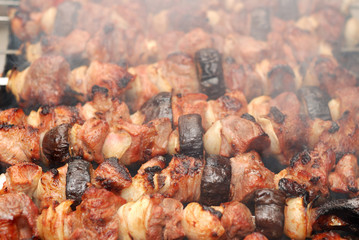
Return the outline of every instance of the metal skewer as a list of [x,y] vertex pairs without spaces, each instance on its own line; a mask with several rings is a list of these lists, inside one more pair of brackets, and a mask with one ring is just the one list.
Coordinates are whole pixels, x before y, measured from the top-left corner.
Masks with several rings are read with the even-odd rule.
[[8,0],[0,0],[0,6],[19,6],[20,3],[18,2],[20,1]]
[[8,83],[8,78],[4,77],[0,77],[0,86],[6,86]]

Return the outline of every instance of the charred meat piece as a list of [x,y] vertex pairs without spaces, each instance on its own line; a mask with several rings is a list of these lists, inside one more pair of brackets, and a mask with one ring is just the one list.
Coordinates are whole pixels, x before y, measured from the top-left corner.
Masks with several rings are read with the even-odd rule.
[[17,193],[22,192],[26,194],[31,198],[38,185],[38,183],[42,174],[42,170],[40,166],[32,163],[20,163],[22,164],[17,164],[9,167],[6,171],[6,180],[4,184],[2,190],[0,187],[0,194],[8,193]]
[[66,199],[69,199],[74,200],[74,205],[76,206],[80,204],[81,202],[81,198],[87,188],[88,182],[89,184],[91,180],[90,171],[91,166],[90,163],[84,160],[80,159],[72,159],[68,164],[68,168],[66,176]]
[[164,196],[173,198],[185,203],[187,202],[198,201],[200,197],[200,190],[203,168],[203,161],[195,158],[182,155],[175,155],[172,159],[167,167],[165,167],[165,159],[161,157],[154,158],[142,165],[136,176],[132,179],[132,183],[130,187],[126,188],[121,191],[121,196],[128,201],[137,201],[142,195],[147,194],[160,193]]
[[69,124],[62,124],[54,128],[53,128],[46,133],[42,141],[42,152],[45,156],[48,162],[51,167],[58,167],[64,164],[68,161],[70,157],[69,146],[69,131],[71,127]]
[[229,201],[230,194],[231,172],[231,167],[229,159],[221,156],[215,155],[210,155],[206,157],[206,161],[203,172],[201,183],[201,194],[199,202],[207,206],[220,205],[220,203],[227,202]]
[[284,214],[285,196],[278,190],[266,189],[256,190],[254,198],[255,204],[255,212],[256,230],[264,235],[270,239],[277,239],[281,237],[283,233],[284,221]]
[[187,115],[183,115],[179,117],[179,123],[178,128],[179,132],[180,152],[185,155],[201,159],[203,156],[203,136],[202,119],[199,114],[189,114]]
[[341,158],[335,167],[335,171],[330,174],[328,179],[331,191],[336,192],[348,193],[356,195],[359,193],[359,171],[357,159],[353,154],[347,154]]
[[157,118],[168,118],[172,123],[173,115],[172,117],[171,98],[172,97],[171,93],[166,92],[162,92],[153,97],[144,104],[142,106],[140,111],[145,115],[145,119],[144,123],[146,123]]
[[103,146],[106,138],[109,132],[109,127],[108,123],[104,121],[99,119],[91,118],[85,122],[82,126],[76,123],[71,129],[70,134],[70,140],[71,154],[74,156],[80,156],[89,161],[95,161],[99,163],[103,162],[104,158],[102,151]]
[[29,68],[21,72],[14,71],[9,78],[9,83],[7,87],[12,91],[21,107],[29,107],[39,105],[58,105],[62,102],[64,95],[64,87],[68,81],[70,74],[70,67],[63,57],[59,56],[44,56],[33,62]]
[[142,197],[135,202],[129,202],[120,207],[118,211],[120,235],[125,239],[129,238],[138,239],[156,239],[160,238],[165,239],[182,239],[185,235],[181,222],[183,215],[183,205],[177,200],[170,198],[165,198],[157,193],[153,195],[146,195]]
[[117,212],[120,207],[125,203],[125,200],[111,192],[104,189],[98,189],[94,187],[90,187],[83,194],[81,203],[71,215],[66,220],[67,224],[66,229],[66,233],[70,235],[68,239],[79,239],[85,236],[91,239],[109,239],[114,240],[119,239],[119,218]]
[[265,149],[270,145],[270,141],[268,135],[264,132],[262,128],[258,123],[236,116],[231,115],[229,116],[217,121],[208,129],[203,138],[204,142],[204,146],[207,153],[230,157],[236,154],[243,153],[252,150],[256,150],[261,151]]
[[253,220],[252,215],[249,209],[243,204],[239,202],[234,201],[220,205],[224,208],[222,217],[221,218],[221,222],[226,232],[227,239],[233,239],[242,238],[253,232],[255,229],[255,223]]
[[119,160],[116,158],[109,158],[99,165],[99,166],[94,172],[93,181],[92,179],[93,184],[97,187],[104,188],[109,191],[115,192],[116,193],[120,192],[124,188],[126,188],[130,186],[132,182],[131,176],[129,172],[126,167],[119,163]]
[[197,75],[200,82],[200,86],[201,92],[205,93],[210,99],[216,99],[221,96],[225,94],[225,87],[223,73],[222,62],[222,58],[219,52],[214,49],[208,48],[206,49],[202,49],[196,52],[195,57],[196,66],[197,70]]
[[0,195],[0,213],[1,211],[0,220],[1,225],[0,228],[0,239],[27,239],[36,238],[38,235],[36,224],[36,219],[38,215],[38,209],[29,197],[24,193],[9,193]]
[[250,35],[256,39],[262,41],[266,41],[267,37],[267,35],[271,30],[271,18],[269,9],[265,8],[257,8],[252,11],[251,16],[251,30]]
[[231,184],[231,193],[232,201],[248,201],[258,189],[271,188],[271,189],[275,187],[274,182],[274,173],[267,169],[264,165],[258,153],[253,151],[243,154],[239,154],[235,157],[230,159],[232,171]]
[[298,91],[298,95],[305,109],[305,111],[311,119],[319,118],[323,120],[332,120],[330,111],[328,106],[329,96],[323,91],[317,87],[312,87],[306,86],[308,87],[303,87]]
[[341,199],[328,202],[325,203],[316,209],[314,211],[314,221],[312,225],[314,232],[319,231],[342,230],[357,235],[359,234],[359,227],[358,223],[359,215],[358,209],[359,209],[359,198],[354,198],[352,199]]
[[356,81],[355,76],[347,70],[338,64],[338,63],[333,57],[327,56],[320,56],[313,59],[308,68],[304,79],[304,83],[308,85],[314,85],[319,87],[326,92],[331,96],[333,96],[337,90],[347,87],[355,87]]
[[0,138],[2,146],[0,150],[0,161],[2,164],[13,165],[19,163],[30,162],[33,160],[38,160],[40,157],[40,149],[39,142],[40,138],[39,135],[38,130],[31,127],[26,126],[4,125],[0,125]]
[[333,151],[327,148],[324,144],[320,143],[311,151],[305,150],[295,155],[290,161],[290,166],[278,174],[283,178],[289,179],[280,181],[280,188],[285,192],[289,194],[293,194],[296,196],[300,196],[308,193],[309,199],[305,199],[309,202],[318,196],[328,196],[329,192],[328,185],[328,176],[334,165],[335,161],[335,155]]

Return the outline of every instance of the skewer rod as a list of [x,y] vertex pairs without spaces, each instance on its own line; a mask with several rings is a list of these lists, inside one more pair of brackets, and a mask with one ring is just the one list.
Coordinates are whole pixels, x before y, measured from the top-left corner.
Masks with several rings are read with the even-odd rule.
[[2,77],[0,77],[0,86],[6,86],[8,83],[8,78]]
[[17,6],[19,5],[19,1],[4,0],[0,0],[0,6]]
[[0,16],[0,22],[8,22],[9,21],[9,17],[5,16]]
[[21,54],[20,50],[10,49],[3,51],[0,50],[0,56],[3,55],[17,55]]

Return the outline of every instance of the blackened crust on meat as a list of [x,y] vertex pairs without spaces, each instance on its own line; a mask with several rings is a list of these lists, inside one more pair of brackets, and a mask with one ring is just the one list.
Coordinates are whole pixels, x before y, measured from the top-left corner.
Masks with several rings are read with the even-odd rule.
[[309,193],[307,193],[306,188],[304,185],[300,184],[293,180],[285,178],[281,178],[283,179],[280,179],[278,184],[279,190],[280,190],[288,197],[293,197],[304,196]]
[[270,115],[273,116],[274,121],[279,124],[283,123],[285,119],[286,116],[276,107],[271,107],[270,111]]
[[266,189],[262,189],[255,192],[255,212],[256,230],[264,235],[270,239],[276,239],[280,238],[283,234],[284,220],[284,212],[285,196],[278,190]]
[[222,213],[221,212],[216,210],[213,208],[209,206],[202,205],[203,210],[210,212],[211,214],[219,218],[220,220],[222,216]]
[[68,170],[66,176],[66,198],[69,199],[74,200],[74,202],[73,206],[76,206],[80,204],[82,196],[87,188],[87,184],[90,183],[91,178],[90,173],[90,163],[84,160],[80,159],[74,159],[68,163]]
[[134,77],[134,76],[130,74],[127,71],[124,76],[120,79],[119,80],[117,83],[117,85],[121,88],[126,88],[129,83]]
[[279,6],[275,9],[275,15],[280,18],[287,21],[290,20],[295,20],[297,19],[299,15],[298,8],[298,0],[279,0],[278,2]]
[[231,171],[231,167],[229,159],[218,155],[209,155],[206,159],[206,163],[203,172],[201,183],[201,194],[199,202],[204,205],[213,206],[218,205],[224,202],[228,202],[230,195]]
[[58,167],[65,164],[69,160],[70,156],[69,147],[69,130],[72,126],[68,124],[62,124],[55,127],[48,131],[45,135],[42,142],[42,147],[43,153],[49,162],[51,167]]
[[222,61],[222,57],[220,53],[216,50],[211,48],[206,48],[200,50],[195,53],[195,60],[197,72],[198,79],[200,83],[201,92],[206,94],[210,99],[216,99],[221,96],[225,94],[225,88],[223,72]]
[[340,127],[337,123],[333,121],[332,124],[331,128],[327,131],[330,133],[334,133],[337,132],[340,128]]
[[246,113],[244,114],[240,117],[250,121],[255,122],[256,122],[255,118],[251,115],[248,113]]
[[197,158],[203,158],[203,135],[202,120],[201,115],[197,114],[189,114],[187,115],[183,115],[179,117],[178,122],[179,122],[178,126],[179,134],[180,148],[180,152],[185,155]]
[[305,109],[311,119],[319,118],[323,120],[332,120],[330,111],[328,105],[329,98],[327,94],[319,88],[318,87],[310,86],[305,86],[307,87],[302,87],[298,92],[298,94],[299,98],[304,106]]
[[92,87],[91,91],[92,95],[95,95],[97,93],[102,93],[106,95],[104,96],[108,96],[108,92],[109,92],[107,88],[101,87],[97,85],[96,85]]
[[144,114],[145,114],[145,123],[146,123],[155,119],[160,118],[169,118],[172,123],[172,121],[173,117],[171,105],[171,93],[165,92],[161,92],[143,104],[140,111]]

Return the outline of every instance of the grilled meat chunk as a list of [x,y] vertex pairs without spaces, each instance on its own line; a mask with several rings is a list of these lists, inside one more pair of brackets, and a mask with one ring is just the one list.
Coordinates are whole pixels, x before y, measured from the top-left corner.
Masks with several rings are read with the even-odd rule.
[[0,152],[0,163],[8,165],[13,165],[19,163],[31,162],[33,160],[38,160],[40,157],[40,149],[39,138],[38,130],[31,127],[26,126],[6,125],[0,125],[0,141],[2,145]]
[[249,209],[243,204],[239,202],[233,201],[234,202],[225,203],[221,205],[224,208],[222,217],[221,218],[221,223],[225,230],[226,235],[228,239],[233,239],[242,238],[248,235],[253,232],[255,228],[255,224],[253,220],[252,215]]
[[30,239],[38,236],[38,231],[36,225],[36,219],[38,215],[38,209],[29,197],[24,193],[9,193],[0,195],[0,210],[1,214],[0,217],[0,237],[4,239]]
[[120,234],[123,239],[127,239],[131,238],[136,239],[180,239],[184,237],[185,233],[181,223],[183,216],[183,206],[179,201],[171,198],[165,198],[157,193],[153,195],[146,195],[142,197],[135,202],[130,202],[121,206],[119,210],[118,210]]
[[109,158],[99,165],[97,169],[94,171],[92,181],[93,185],[99,188],[104,188],[109,191],[116,193],[119,193],[121,190],[130,186],[132,182],[132,179],[130,174],[126,167],[119,163],[119,160],[116,158]]
[[274,182],[274,173],[267,169],[262,162],[259,154],[253,151],[247,153],[239,154],[235,157],[230,159],[232,169],[231,186],[230,190],[231,192],[231,201],[247,201],[251,198],[255,191],[259,189],[268,188],[272,189],[275,187]]

